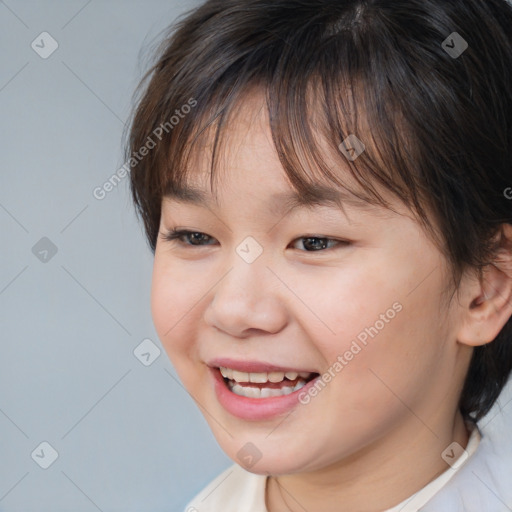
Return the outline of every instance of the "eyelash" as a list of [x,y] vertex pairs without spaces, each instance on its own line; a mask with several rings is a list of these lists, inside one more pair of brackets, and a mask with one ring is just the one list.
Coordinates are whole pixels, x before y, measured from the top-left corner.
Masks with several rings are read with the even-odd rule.
[[[213,244],[197,245],[191,244],[183,242],[182,238],[186,237],[190,235],[203,235],[211,240],[215,239],[204,233],[200,232],[185,230],[178,230],[174,229],[166,232],[161,235],[163,239],[168,242],[172,242],[176,241],[186,246],[191,247],[203,247]],[[339,240],[325,237],[311,236],[303,236],[305,237],[300,237],[294,240],[294,242],[297,240],[324,240],[330,242],[335,242],[344,246],[348,245],[350,242],[343,240]],[[324,252],[329,249],[329,248],[317,251],[301,251],[304,252]]]

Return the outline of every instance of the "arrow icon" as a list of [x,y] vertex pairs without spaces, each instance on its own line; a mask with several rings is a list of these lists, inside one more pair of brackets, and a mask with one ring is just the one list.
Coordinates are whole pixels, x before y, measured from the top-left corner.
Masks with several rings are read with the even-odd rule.
[[248,236],[237,246],[236,251],[238,254],[246,263],[251,264],[263,253],[263,247],[252,236]]
[[468,43],[458,32],[453,32],[448,35],[441,45],[442,47],[451,58],[455,59],[459,57],[468,47]]
[[469,455],[465,449],[461,445],[456,442],[452,442],[441,454],[442,459],[450,466],[455,469],[465,462]]
[[32,252],[37,259],[45,264],[52,260],[53,257],[57,254],[58,250],[57,246],[49,239],[46,237],[42,237],[32,248]]
[[349,161],[355,161],[366,149],[363,143],[358,137],[353,134],[351,134],[338,146],[340,150]]
[[142,341],[134,350],[133,352],[135,356],[144,366],[148,367],[154,363],[157,360],[161,353],[160,349],[148,338]]
[[31,43],[31,48],[43,59],[47,59],[58,49],[59,45],[58,43],[48,32],[44,31],[39,34]]
[[242,463],[245,467],[249,468],[253,466],[262,458],[262,454],[260,450],[252,443],[248,442],[238,451],[237,456]]
[[39,444],[31,453],[31,457],[34,462],[43,469],[48,469],[57,459],[59,455],[53,446],[49,442],[44,441]]

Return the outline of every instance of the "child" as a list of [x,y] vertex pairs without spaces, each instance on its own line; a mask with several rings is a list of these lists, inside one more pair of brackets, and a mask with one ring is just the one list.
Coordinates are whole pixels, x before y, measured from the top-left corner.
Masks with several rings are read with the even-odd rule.
[[188,504],[187,512],[259,512],[512,511],[510,443],[491,448],[505,459],[492,468],[491,449],[477,425],[499,396],[512,367],[512,7],[503,0],[210,0],[189,14],[170,34],[145,80],[131,128],[128,147],[133,198],[155,256],[152,289],[152,315],[158,334],[185,387],[200,407],[222,449],[236,462]]

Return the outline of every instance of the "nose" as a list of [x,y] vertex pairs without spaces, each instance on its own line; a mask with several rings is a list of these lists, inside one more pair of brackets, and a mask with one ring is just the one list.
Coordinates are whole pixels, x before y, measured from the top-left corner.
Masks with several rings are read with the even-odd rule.
[[204,313],[204,320],[206,324],[234,337],[243,338],[258,335],[279,333],[288,323],[288,313],[286,307],[283,286],[266,264],[265,260],[261,257],[250,265],[237,256],[232,262],[230,270],[213,290],[213,296]]

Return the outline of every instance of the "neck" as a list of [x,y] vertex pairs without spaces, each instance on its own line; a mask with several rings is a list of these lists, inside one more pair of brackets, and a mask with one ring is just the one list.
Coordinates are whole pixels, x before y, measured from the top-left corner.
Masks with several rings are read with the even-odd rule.
[[325,512],[340,512],[339,504],[344,503],[343,511],[379,512],[392,507],[405,500],[449,468],[440,454],[454,441],[466,448],[469,436],[461,415],[458,412],[452,422],[442,429],[438,426],[429,428],[419,421],[411,421],[394,431],[384,439],[380,439],[359,453],[353,455],[338,463],[314,472],[271,477],[267,481],[266,499],[268,512],[302,512],[306,510],[321,510]]

